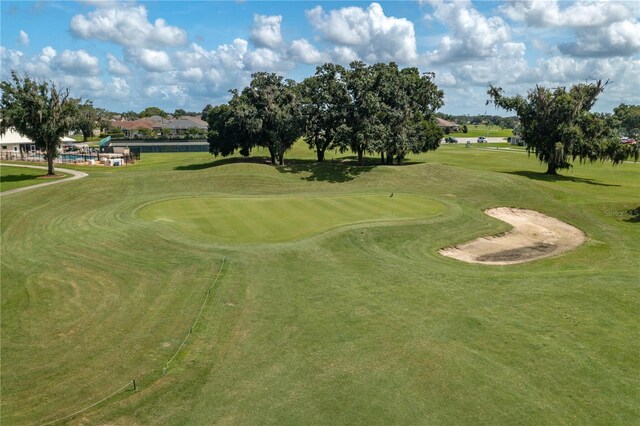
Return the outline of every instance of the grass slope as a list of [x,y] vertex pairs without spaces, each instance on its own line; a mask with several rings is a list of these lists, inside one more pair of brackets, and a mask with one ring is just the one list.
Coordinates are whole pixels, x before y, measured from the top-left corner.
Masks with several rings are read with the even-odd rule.
[[[2,199],[2,357],[1,362],[2,424],[23,424],[55,419],[95,402],[136,377],[140,390],[125,392],[73,419],[72,423],[144,424],[365,423],[469,423],[568,424],[601,423],[631,424],[640,417],[640,381],[637,370],[640,298],[638,280],[640,242],[637,215],[640,165],[578,165],[562,177],[541,176],[542,166],[522,152],[445,146],[402,167],[358,167],[336,162],[316,166],[304,146],[296,146],[286,167],[275,168],[258,161],[213,160],[206,154],[149,154],[133,167],[94,170],[84,180],[47,188],[47,197],[34,193],[15,194]],[[590,242],[563,256],[515,266],[494,267],[462,263],[436,254],[440,247],[507,230],[507,225],[483,215],[482,208],[512,206],[538,210],[585,230]],[[190,201],[180,213],[177,205],[169,205],[177,220],[207,220],[206,211],[234,200],[292,200],[281,216],[309,219],[295,228],[310,237],[273,243],[269,238],[250,244],[218,243],[214,225],[205,225],[212,238],[200,238],[140,215],[140,208],[159,207],[177,197]],[[293,211],[300,200],[346,200],[360,196],[387,197],[390,192],[409,194],[441,210],[411,221],[385,221],[384,208],[364,213],[365,224],[358,217],[313,228],[315,220],[331,211],[313,206],[305,216]],[[194,319],[224,256],[227,260],[216,289],[188,343],[165,376],[161,367],[176,351]],[[272,223],[254,203],[240,207],[247,220],[268,227]]]

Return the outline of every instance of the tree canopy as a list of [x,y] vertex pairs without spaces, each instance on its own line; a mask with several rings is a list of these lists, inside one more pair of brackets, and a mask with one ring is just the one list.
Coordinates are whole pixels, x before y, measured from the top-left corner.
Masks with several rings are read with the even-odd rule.
[[165,111],[158,107],[152,106],[153,107],[148,107],[143,110],[143,111],[139,113],[139,117],[142,118],[146,117],[157,116],[155,115],[165,118],[169,115],[165,112]]
[[583,161],[610,160],[615,165],[628,158],[631,153],[629,148],[621,144],[612,127],[604,115],[589,112],[599,96],[605,89],[607,84],[600,81],[593,83],[586,83],[574,85],[569,89],[562,87],[551,89],[539,86],[529,91],[526,98],[521,96],[509,97],[504,96],[502,88],[490,86],[488,92],[490,99],[497,107],[516,112],[521,122],[521,133],[526,142],[528,152],[535,154],[540,161],[548,165],[546,173],[556,175],[558,170],[570,168],[572,161],[578,160]]
[[109,127],[110,125],[109,117],[110,113],[104,109],[94,107],[92,101],[89,100],[79,104],[75,122],[74,121],[73,129],[81,132],[83,136],[83,141],[87,141],[89,137],[93,136],[93,131],[97,128],[101,130]]
[[79,100],[70,97],[68,88],[63,89],[56,86],[53,82],[39,81],[26,76],[22,77],[12,70],[12,81],[1,81],[0,86],[2,97],[0,103],[0,134],[4,134],[10,128],[15,128],[17,132],[31,139],[37,147],[45,152],[48,164],[48,175],[55,175],[53,159],[58,155],[57,149],[61,142],[61,138],[72,129],[76,119]]
[[619,129],[623,136],[638,138],[640,137],[640,105],[632,105],[620,104],[618,107],[614,108],[614,118]]
[[299,94],[294,80],[287,80],[274,73],[259,72],[252,75],[252,81],[242,92],[232,91],[233,96],[227,108],[210,108],[207,113],[210,129],[209,133],[210,153],[228,155],[238,149],[247,156],[253,146],[262,146],[269,150],[272,164],[283,164],[285,153],[302,134],[303,130],[302,113]]

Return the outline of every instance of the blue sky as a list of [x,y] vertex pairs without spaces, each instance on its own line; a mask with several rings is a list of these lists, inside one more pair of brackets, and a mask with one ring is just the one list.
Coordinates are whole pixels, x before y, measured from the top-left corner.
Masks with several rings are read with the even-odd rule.
[[445,106],[440,110],[450,114],[507,113],[485,106],[487,84],[501,85],[509,95],[524,94],[537,84],[553,87],[600,79],[612,81],[594,109],[607,112],[621,103],[640,104],[640,3],[538,0],[512,2],[423,0],[386,2],[212,1],[175,2],[89,1],[0,2],[0,38],[1,77],[6,80],[11,69],[56,82],[71,89],[72,95],[94,100],[94,105],[116,111],[140,111],[148,106],[159,106],[170,112],[178,108],[199,112],[206,105],[226,102],[229,89],[246,86],[253,71],[273,71],[299,81],[314,72],[316,66],[327,61],[347,64],[356,58],[369,63],[394,61],[403,66],[415,66],[424,72],[436,72],[436,83],[445,91]]

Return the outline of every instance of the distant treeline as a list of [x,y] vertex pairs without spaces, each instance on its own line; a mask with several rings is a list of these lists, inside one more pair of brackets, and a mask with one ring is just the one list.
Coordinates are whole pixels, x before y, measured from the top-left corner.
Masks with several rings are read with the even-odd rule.
[[462,125],[466,124],[469,125],[479,125],[481,124],[494,125],[502,128],[513,129],[519,124],[519,120],[517,116],[505,117],[500,116],[483,114],[484,115],[453,115],[440,112],[435,115],[441,118]]

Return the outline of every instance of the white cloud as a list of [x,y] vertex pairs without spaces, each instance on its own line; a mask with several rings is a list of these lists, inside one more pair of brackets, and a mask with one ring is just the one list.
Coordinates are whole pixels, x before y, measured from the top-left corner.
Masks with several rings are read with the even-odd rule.
[[510,2],[498,9],[512,20],[526,22],[528,26],[543,27],[567,27],[576,28],[599,27],[623,20],[634,14],[623,2],[582,1],[578,1],[561,10],[557,0],[529,0]]
[[442,37],[437,49],[428,55],[429,60],[433,62],[452,62],[478,58],[484,58],[496,56],[503,44],[510,42],[510,28],[500,17],[485,17],[467,1],[463,2],[447,3],[441,0],[434,0],[429,2],[434,8],[434,16],[450,28],[452,34]]
[[331,54],[335,62],[342,64],[348,64],[353,61],[360,59],[359,55],[352,48],[344,46],[333,47]]
[[20,30],[18,38],[18,43],[22,45],[27,45],[30,43],[30,39],[28,34],[25,31],[21,30]]
[[603,57],[626,56],[634,54],[640,51],[640,25],[629,3],[622,2],[578,1],[562,9],[557,0],[530,0],[508,3],[498,9],[512,20],[524,22],[531,27],[562,29],[566,28],[573,29],[576,37],[575,41],[562,43],[557,46],[558,50],[567,55],[578,57]]
[[289,49],[289,53],[293,61],[301,62],[307,64],[321,64],[328,61],[328,55],[321,52],[305,39],[293,40]]
[[609,26],[595,29],[582,29],[577,31],[577,40],[574,42],[560,44],[558,47],[561,52],[572,56],[587,57],[601,57],[624,56],[632,55],[640,51],[640,23],[630,21],[626,20]]
[[91,55],[83,49],[76,51],[65,50],[51,59],[51,64],[52,68],[59,70],[67,74],[77,76],[95,76],[100,74],[100,70],[98,58]]
[[385,16],[383,9],[378,3],[371,3],[366,10],[359,7],[348,7],[332,10],[326,14],[321,6],[306,11],[307,18],[315,30],[319,31],[325,39],[342,47],[348,47],[357,53],[361,57],[371,61],[397,61],[403,63],[411,63],[418,59],[415,34],[413,23],[407,19]]
[[247,69],[253,71],[274,71],[291,69],[294,65],[278,54],[278,53],[266,48],[261,48],[247,52],[244,56],[244,63]]
[[130,69],[123,63],[110,53],[107,54],[108,64],[108,70],[110,74],[123,76],[131,74]]
[[282,21],[282,16],[265,16],[256,14],[254,17],[254,23],[251,34],[251,39],[256,46],[270,48],[274,49],[280,47],[283,43],[280,26]]
[[146,8],[142,6],[129,6],[121,4],[117,6],[101,8],[91,12],[87,15],[75,15],[72,19],[70,25],[72,33],[76,36],[85,39],[95,39],[113,42],[123,46],[132,47],[162,47],[183,45],[187,43],[187,35],[186,31],[178,27],[166,25],[166,21],[160,18],[155,20],[153,24],[149,22]]
[[153,72],[163,72],[171,70],[173,67],[169,56],[165,51],[153,50],[151,49],[141,48],[139,49],[127,49],[126,54],[127,58],[132,62],[141,66],[148,71]]

